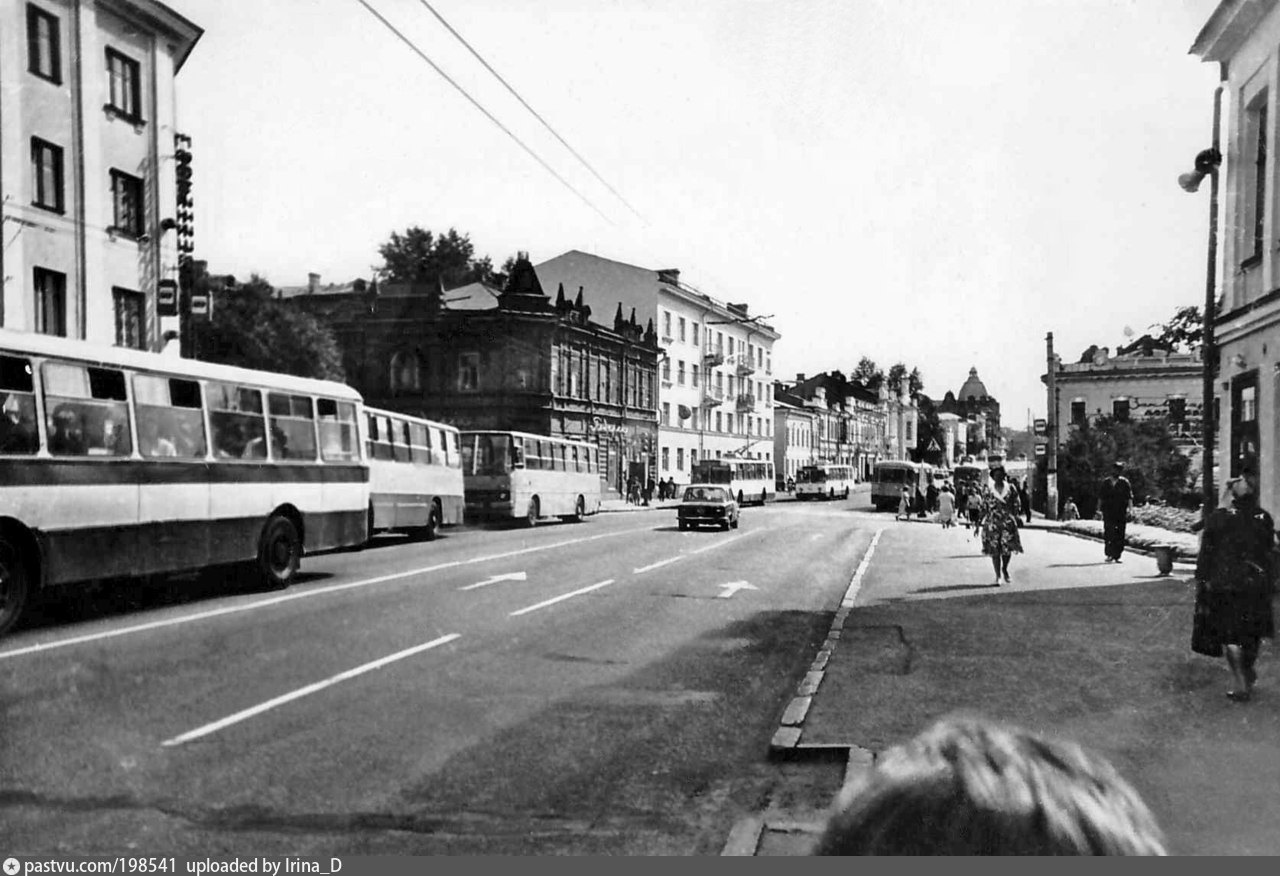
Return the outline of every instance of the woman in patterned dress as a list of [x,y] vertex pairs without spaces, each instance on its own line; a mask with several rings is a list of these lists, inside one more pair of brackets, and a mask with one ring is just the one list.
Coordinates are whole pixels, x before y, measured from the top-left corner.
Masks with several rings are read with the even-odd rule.
[[995,585],[1000,586],[1002,576],[1005,583],[1011,583],[1008,567],[1011,554],[1023,552],[1019,531],[1020,498],[1017,491],[1007,480],[1007,474],[1002,465],[991,469],[990,480],[983,492],[981,517],[982,523],[982,551],[990,556],[995,573]]

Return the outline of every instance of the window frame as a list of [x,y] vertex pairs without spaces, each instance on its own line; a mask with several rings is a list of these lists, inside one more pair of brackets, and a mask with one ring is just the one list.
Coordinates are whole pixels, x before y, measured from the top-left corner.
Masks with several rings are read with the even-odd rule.
[[[33,3],[28,3],[26,20],[27,34],[28,72],[55,85],[62,85],[61,48],[61,22],[58,16]],[[42,20],[50,26],[49,52],[50,72],[46,73],[40,68],[39,35],[38,25]]]
[[[107,45],[105,49],[108,101],[103,107],[108,112],[137,125],[144,121],[141,110],[142,91],[141,86],[141,63],[113,47]],[[117,80],[115,70],[115,64],[119,64],[121,70],[131,75],[123,77],[121,88],[126,94],[126,98],[133,106],[132,111],[127,107],[117,103]]]
[[[111,230],[115,233],[136,240],[145,234],[146,222],[145,183],[143,179],[116,168],[110,168],[110,174],[113,215]],[[122,215],[122,199],[131,194],[137,197],[133,225],[124,224],[121,218],[128,219],[127,215]]]
[[[146,297],[144,293],[123,287],[113,286],[112,291],[113,308],[115,323],[115,346],[141,350],[147,350],[146,311]],[[136,308],[137,326],[137,337],[135,343],[129,343],[127,338],[122,337],[122,303],[129,303]]]
[[[34,326],[37,333],[60,337],[68,337],[67,291],[66,274],[38,266],[33,266],[34,317]],[[57,319],[59,323],[58,331],[48,331],[47,320],[48,316],[47,297],[50,292],[56,292],[58,296]],[[51,281],[56,279],[58,288],[54,290],[48,289],[43,281]]]
[[[58,214],[65,214],[65,151],[62,146],[34,135],[31,139],[32,184],[32,206]],[[43,159],[46,155],[51,159],[52,183],[55,189],[51,203],[44,189],[45,164]]]

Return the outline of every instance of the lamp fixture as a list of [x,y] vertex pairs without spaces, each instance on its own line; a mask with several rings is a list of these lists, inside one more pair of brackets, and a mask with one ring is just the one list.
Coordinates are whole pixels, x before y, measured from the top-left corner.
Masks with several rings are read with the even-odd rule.
[[1221,162],[1221,154],[1216,148],[1204,149],[1197,155],[1194,162],[1194,171],[1179,175],[1178,182],[1183,190],[1190,193],[1196,192],[1204,178],[1217,170]]

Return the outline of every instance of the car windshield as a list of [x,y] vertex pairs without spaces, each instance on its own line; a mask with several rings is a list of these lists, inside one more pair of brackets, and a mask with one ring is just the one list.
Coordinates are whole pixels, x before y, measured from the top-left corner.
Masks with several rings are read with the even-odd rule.
[[722,488],[714,487],[695,486],[686,488],[684,496],[684,501],[725,501],[727,497],[726,492]]

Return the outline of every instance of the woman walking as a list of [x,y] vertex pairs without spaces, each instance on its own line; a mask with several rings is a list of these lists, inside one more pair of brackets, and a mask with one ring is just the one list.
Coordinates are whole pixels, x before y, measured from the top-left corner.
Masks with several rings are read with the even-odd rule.
[[990,556],[995,573],[995,585],[1000,586],[1002,576],[1005,583],[1011,583],[1008,568],[1011,553],[1022,553],[1019,529],[1019,517],[1021,506],[1017,491],[1007,480],[1006,470],[1002,466],[997,466],[990,471],[991,479],[984,492],[982,502],[982,551]]
[[937,498],[939,521],[944,529],[952,527],[954,520],[955,502],[949,485],[944,484]]
[[1193,633],[1193,650],[1208,656],[1225,656],[1232,675],[1232,686],[1226,693],[1235,702],[1248,702],[1256,679],[1255,665],[1261,638],[1274,638],[1272,599],[1274,528],[1272,516],[1260,507],[1251,482],[1244,477],[1229,483],[1231,506],[1216,508],[1206,520],[1197,562],[1196,628]]

